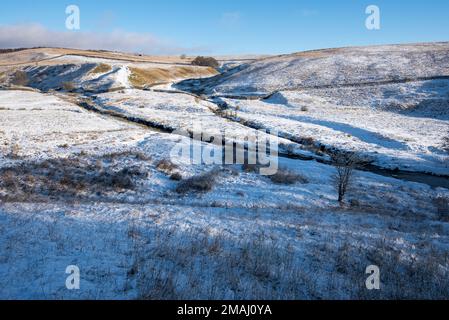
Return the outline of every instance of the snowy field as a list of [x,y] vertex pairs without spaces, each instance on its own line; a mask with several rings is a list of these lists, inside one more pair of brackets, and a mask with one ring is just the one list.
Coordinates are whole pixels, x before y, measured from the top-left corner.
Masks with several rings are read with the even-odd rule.
[[398,81],[436,77],[449,74],[449,68],[448,43],[433,43],[429,44],[407,45],[332,49],[311,51],[288,55],[265,58],[258,61],[240,66],[237,70],[214,77],[205,81],[204,86],[206,93],[223,94],[268,94],[277,90],[297,90],[305,87],[309,88],[331,86],[343,86],[353,84],[393,82]]
[[432,173],[449,176],[449,155],[445,149],[445,140],[449,135],[449,122],[447,117],[439,117],[436,112],[434,117],[422,116],[418,113],[402,113],[395,110],[376,108],[361,105],[339,105],[324,98],[307,93],[299,92],[280,92],[269,99],[261,101],[224,99],[230,109],[237,114],[236,121],[241,122],[249,122],[254,125],[272,130],[277,130],[281,136],[301,138],[330,149],[334,148],[340,150],[356,152],[366,161],[383,168]]
[[[351,151],[377,168],[396,169],[449,176],[448,155],[444,145],[449,130],[447,80],[441,79],[384,84],[364,88],[312,88],[280,90],[265,86],[265,77],[257,77],[256,90],[271,96],[264,99],[249,100],[218,96],[235,91],[222,90],[224,82],[202,96],[167,90],[142,90],[133,86],[131,70],[142,62],[121,62],[110,57],[74,57],[70,55],[51,60],[51,64],[38,66],[31,64],[19,67],[28,77],[27,85],[10,85],[12,75],[6,76],[0,94],[0,299],[417,299],[447,299],[449,290],[449,189],[379,175],[374,172],[354,170],[354,178],[343,203],[339,203],[335,180],[337,169],[330,161],[333,152]],[[175,146],[220,152],[221,146],[182,137],[177,131],[189,131],[200,124],[206,136],[226,132],[242,147],[248,145],[241,137],[254,135],[257,129],[278,130],[281,156],[277,158],[278,172],[271,176],[262,175],[257,166],[236,164],[229,165],[189,164],[190,156],[172,154]],[[391,50],[405,70],[417,61],[429,58],[428,69],[413,68],[414,76],[448,75],[447,70],[428,57],[445,62],[447,44],[382,48],[358,48],[345,60],[345,49],[319,54],[345,68],[362,51],[379,58]],[[366,290],[366,268],[371,265],[379,266],[381,273],[381,291]],[[78,266],[81,273],[80,290],[67,290],[65,268],[70,265]],[[292,59],[288,56],[246,62],[245,77],[251,68],[270,62],[270,68],[279,69],[276,59]],[[250,84],[250,80],[231,70],[220,76],[224,79]],[[172,83],[157,88],[173,89],[181,87]],[[198,81],[210,86],[217,78]],[[64,88],[61,83],[70,81],[75,88]],[[92,74],[100,64],[110,64],[110,69],[102,67]],[[357,73],[351,69],[354,79],[359,80]]]

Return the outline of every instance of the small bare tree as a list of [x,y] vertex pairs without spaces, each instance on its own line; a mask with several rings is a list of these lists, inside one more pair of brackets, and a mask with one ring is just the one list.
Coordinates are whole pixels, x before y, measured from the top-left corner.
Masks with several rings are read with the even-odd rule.
[[347,153],[342,153],[338,154],[332,156],[333,163],[336,168],[337,172],[334,177],[334,181],[336,188],[338,192],[338,202],[343,203],[346,194],[354,179],[354,170],[360,161],[355,154]]
[[444,138],[443,139],[442,146],[441,144],[442,149],[448,153],[449,153],[449,134],[448,132],[448,136]]

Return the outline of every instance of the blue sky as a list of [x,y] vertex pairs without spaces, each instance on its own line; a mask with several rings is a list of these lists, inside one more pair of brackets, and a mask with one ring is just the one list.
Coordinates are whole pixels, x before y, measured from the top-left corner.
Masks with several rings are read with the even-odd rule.
[[[10,44],[40,44],[45,37],[63,39],[63,33],[76,33],[81,36],[97,39],[83,44],[92,46],[99,39],[94,36],[119,31],[123,39],[129,34],[145,34],[152,46],[133,48],[133,42],[127,42],[122,45],[118,44],[121,49],[152,51],[152,47],[163,46],[159,52],[176,54],[183,51],[187,53],[230,54],[261,53],[286,53],[310,49],[358,45],[435,41],[449,41],[449,0],[408,1],[396,0],[313,0],[176,0],[154,1],[149,0],[103,1],[83,1],[18,0],[9,2],[3,1],[0,16],[0,46],[6,47]],[[71,4],[78,5],[81,11],[81,31],[66,31],[65,26],[65,7]],[[381,11],[381,30],[371,32],[365,28],[365,8],[371,4],[379,6]],[[40,37],[32,38],[36,31],[30,32],[26,28],[6,29],[6,27],[31,25],[40,25]],[[11,43],[11,30],[17,30],[20,40]],[[116,37],[111,43],[120,42]],[[75,46],[79,42],[71,40]],[[2,38],[1,28],[5,29]],[[75,35],[68,35],[74,39]]]

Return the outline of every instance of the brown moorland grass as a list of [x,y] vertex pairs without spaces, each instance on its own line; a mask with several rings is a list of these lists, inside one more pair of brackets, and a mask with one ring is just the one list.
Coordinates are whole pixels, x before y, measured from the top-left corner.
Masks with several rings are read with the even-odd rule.
[[18,70],[13,74],[12,78],[11,83],[18,86],[27,86],[27,85],[29,81],[27,73],[21,70]]
[[165,68],[155,68],[145,69],[133,67],[130,67],[131,74],[129,78],[130,81],[133,86],[138,88],[148,86],[164,83],[174,80],[181,79],[185,79],[197,77],[208,76],[212,76],[218,73],[212,68],[202,68],[186,66],[175,66],[177,67]]
[[89,72],[89,74],[94,75],[99,74],[103,74],[108,72],[112,70],[112,67],[109,65],[104,63],[100,63],[102,64],[97,65],[94,69]]
[[85,50],[61,48],[36,48],[32,49],[26,49],[18,52],[6,53],[0,55],[0,66],[7,66],[19,64],[35,64],[35,57],[41,54],[48,55],[42,60],[43,65],[52,64],[51,60],[46,60],[55,57],[67,55],[84,56],[88,57],[127,61],[132,62],[142,62],[161,63],[186,64],[190,63],[190,59],[183,60],[178,57],[172,56],[162,56],[140,55],[127,53],[113,52],[94,50]]

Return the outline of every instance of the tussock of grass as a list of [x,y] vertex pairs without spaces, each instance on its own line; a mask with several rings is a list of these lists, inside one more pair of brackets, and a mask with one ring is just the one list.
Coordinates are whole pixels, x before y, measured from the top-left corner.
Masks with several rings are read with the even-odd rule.
[[[267,177],[274,183],[279,184],[292,185],[298,183],[305,184],[309,183],[308,179],[294,172],[287,168],[280,167],[275,174]],[[242,164],[242,170],[247,173],[251,173],[260,174],[261,165],[256,164]]]
[[120,152],[114,152],[103,155],[103,159],[111,161],[115,159],[119,161],[120,161],[121,158],[133,158],[142,161],[149,161],[151,160],[151,156],[145,154],[145,153],[137,151],[122,151]]
[[63,89],[68,92],[73,92],[75,89],[75,84],[72,82],[64,82],[62,85]]
[[449,198],[448,198],[440,196],[433,199],[433,202],[437,210],[438,218],[441,220],[445,221],[449,221]]
[[173,172],[175,173],[171,174],[170,179],[174,181],[182,181],[183,177],[181,173],[177,172]]
[[186,66],[176,66],[178,67],[164,68],[155,68],[147,69],[135,68],[133,67],[129,68],[131,73],[129,80],[132,85],[137,88],[141,88],[147,86],[151,86],[179,79],[185,79],[206,76],[211,76],[216,74],[215,70],[211,68],[202,68]]
[[20,155],[20,150],[21,152],[19,145],[16,143],[12,143],[14,144],[11,144],[9,153],[6,156],[11,159],[17,160],[21,158]]
[[300,182],[298,183],[306,184],[309,182],[306,178],[288,169],[284,168],[279,168],[277,172],[273,175],[269,176],[270,180],[274,183],[279,184],[283,184],[290,185]]
[[156,164],[156,167],[158,171],[163,172],[169,174],[173,173],[174,171],[178,169],[178,166],[170,161],[171,160],[163,159]]
[[180,181],[184,180],[182,174],[177,170],[179,170],[179,166],[167,159],[164,159],[156,163],[156,168],[158,171],[163,173],[169,176],[171,180],[176,181]]
[[260,166],[256,164],[251,164],[245,163],[247,164],[242,165],[242,170],[247,173],[256,173],[258,174],[260,170]]
[[94,75],[99,74],[103,74],[108,72],[112,70],[112,67],[109,65],[102,63],[96,66],[93,70],[89,72],[89,74]]
[[180,182],[176,190],[177,193],[183,194],[191,192],[207,192],[211,191],[215,183],[217,176],[219,172],[218,170],[213,170],[201,175],[195,176]]

